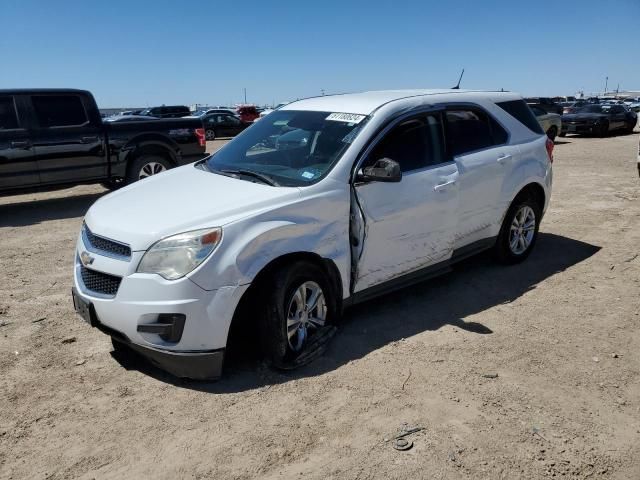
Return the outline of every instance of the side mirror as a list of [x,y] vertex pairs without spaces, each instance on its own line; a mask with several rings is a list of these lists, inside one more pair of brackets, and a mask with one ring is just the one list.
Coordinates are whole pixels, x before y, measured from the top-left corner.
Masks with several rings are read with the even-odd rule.
[[366,167],[356,174],[356,180],[362,182],[400,182],[402,178],[402,172],[399,164],[394,160],[387,158],[383,158],[376,161],[376,163],[372,166]]

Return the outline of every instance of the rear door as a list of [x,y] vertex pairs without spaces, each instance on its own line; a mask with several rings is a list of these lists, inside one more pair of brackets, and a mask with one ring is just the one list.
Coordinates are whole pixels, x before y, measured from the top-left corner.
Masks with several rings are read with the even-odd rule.
[[372,165],[381,158],[389,158],[399,163],[403,173],[402,180],[397,183],[374,182],[354,184],[357,201],[365,223],[365,233],[361,243],[361,249],[354,254],[358,258],[354,291],[358,292],[408,273],[442,262],[450,258],[457,219],[458,191],[457,179],[458,175],[456,163],[446,156],[442,128],[442,116],[439,112],[417,115],[400,121],[386,132],[382,138],[372,147],[361,167]]
[[35,116],[36,126],[33,136],[36,158],[40,172],[42,184],[82,181],[107,178],[107,162],[104,141],[104,128],[100,119],[90,119],[89,113],[91,108],[86,97],[78,94],[55,94],[31,95],[31,102]]
[[500,206],[499,201],[503,180],[513,167],[515,158],[519,153],[517,147],[508,145],[508,132],[481,107],[471,105],[457,106],[453,105],[447,108],[446,117],[446,133],[449,150],[454,157],[459,173],[459,221],[456,233],[456,249],[489,236],[490,227],[499,219]]
[[4,190],[21,187],[33,186],[39,184],[39,173],[33,147],[29,136],[27,112],[22,107],[24,103],[24,96],[0,95],[0,190]]

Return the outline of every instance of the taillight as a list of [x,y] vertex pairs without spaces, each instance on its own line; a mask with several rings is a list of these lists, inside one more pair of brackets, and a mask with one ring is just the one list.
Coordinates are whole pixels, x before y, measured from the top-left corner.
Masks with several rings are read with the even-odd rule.
[[555,145],[553,141],[547,137],[546,142],[546,148],[550,163],[553,163],[553,150]]
[[202,146],[206,147],[206,141],[205,132],[204,128],[196,128],[195,131],[195,135],[197,136],[199,143],[200,146]]

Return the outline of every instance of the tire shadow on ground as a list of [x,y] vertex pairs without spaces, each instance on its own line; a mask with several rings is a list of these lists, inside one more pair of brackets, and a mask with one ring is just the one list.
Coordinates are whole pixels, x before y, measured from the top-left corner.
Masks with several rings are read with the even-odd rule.
[[246,391],[268,385],[284,383],[301,378],[316,376],[335,370],[352,361],[359,359],[392,342],[449,325],[481,335],[491,335],[493,331],[482,324],[464,321],[468,317],[498,305],[512,302],[548,278],[589,258],[599,251],[600,247],[559,235],[540,232],[536,248],[525,262],[511,266],[496,264],[489,253],[477,255],[456,265],[451,273],[386,295],[346,310],[337,334],[323,355],[310,364],[293,371],[284,372],[268,369],[255,354],[255,349],[249,342],[244,356],[237,353],[226,363],[222,378],[214,382],[200,382],[175,378],[135,355],[123,357],[113,352],[113,356],[124,368],[138,370],[161,381],[185,388],[212,393],[226,393]]

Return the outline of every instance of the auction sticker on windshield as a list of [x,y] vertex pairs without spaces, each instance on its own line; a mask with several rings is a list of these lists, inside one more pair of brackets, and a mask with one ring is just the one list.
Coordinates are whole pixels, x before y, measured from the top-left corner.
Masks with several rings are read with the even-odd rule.
[[346,113],[332,113],[325,119],[331,121],[336,121],[354,124],[361,122],[367,116],[363,115]]

